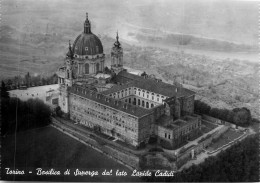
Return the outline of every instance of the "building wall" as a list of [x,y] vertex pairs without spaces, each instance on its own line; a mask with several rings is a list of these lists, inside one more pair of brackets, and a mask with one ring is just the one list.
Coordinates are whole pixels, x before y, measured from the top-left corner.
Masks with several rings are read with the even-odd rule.
[[86,126],[97,130],[110,136],[112,136],[131,144],[137,147],[139,140],[138,133],[139,123],[138,118],[130,115],[118,110],[110,108],[109,107],[90,100],[74,94],[70,94],[70,115],[71,119],[81,124]]
[[158,136],[161,140],[168,141],[170,144],[173,138],[173,130],[171,129],[160,126],[158,126]]
[[193,114],[194,112],[194,103],[195,95],[191,95],[193,96],[185,97],[183,100],[182,114],[186,115],[187,114]]
[[124,98],[128,96],[133,95],[140,98],[151,101],[151,102],[155,103],[162,104],[164,99],[168,98],[167,97],[156,93],[145,90],[135,87],[130,87],[128,88],[114,92],[110,94],[108,94],[112,97],[119,99]]
[[67,91],[67,88],[65,86],[61,86],[59,90],[60,90],[59,97],[58,102],[59,100],[59,105],[61,109],[61,111],[63,111],[65,113],[69,113],[69,95]]
[[[150,108],[163,104],[163,100],[167,98],[167,97],[156,93],[145,90],[135,87],[130,87],[128,88],[114,92],[108,95],[110,96],[117,99],[122,99],[120,100],[126,101],[127,100],[130,104],[129,99],[129,98],[131,99],[131,103],[134,104],[134,98],[136,99],[136,103],[135,105],[146,108]],[[139,105],[138,100],[140,100],[140,104]],[[143,104],[144,101],[144,106]],[[148,106],[147,104],[148,102]]]
[[176,148],[186,140],[191,137],[197,134],[201,126],[201,120],[198,116],[196,119],[195,117],[192,121],[188,121],[187,124],[181,127],[178,127],[174,129],[166,128],[168,127],[158,126],[158,139],[160,143],[168,148]]
[[152,108],[161,104],[154,102],[147,99],[142,98],[132,95],[130,96],[126,96],[128,97],[121,98],[122,101],[130,103],[134,105],[136,105],[140,107],[147,108]]
[[138,130],[138,143],[144,142],[147,143],[153,131],[154,118],[153,114],[148,114],[150,115],[147,115],[139,119]]

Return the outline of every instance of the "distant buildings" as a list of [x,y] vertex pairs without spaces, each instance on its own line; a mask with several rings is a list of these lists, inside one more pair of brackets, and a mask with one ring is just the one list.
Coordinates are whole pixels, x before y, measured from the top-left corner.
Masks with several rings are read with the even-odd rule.
[[58,105],[58,94],[59,96],[58,89],[59,85],[57,84],[53,84],[55,85],[49,85],[34,87],[26,88],[22,89],[12,90],[9,91],[10,97],[16,97],[24,101],[29,99],[32,98],[36,99],[37,98],[41,100],[45,103],[53,108],[57,107]]
[[157,138],[159,143],[169,147],[177,147],[185,140],[190,138],[197,133],[201,125],[201,121],[200,117],[194,114],[194,101],[195,93],[179,85],[177,86],[164,83],[155,78],[151,78],[146,75],[140,76],[130,73],[123,67],[123,49],[120,43],[118,33],[115,42],[111,50],[111,69],[104,68],[105,57],[102,44],[99,38],[91,32],[91,24],[87,15],[84,25],[84,32],[77,37],[72,45],[69,42],[69,48],[64,65],[57,70],[59,88],[59,105],[64,113],[68,113],[72,120],[95,130],[116,138],[137,147],[148,142],[151,137]]

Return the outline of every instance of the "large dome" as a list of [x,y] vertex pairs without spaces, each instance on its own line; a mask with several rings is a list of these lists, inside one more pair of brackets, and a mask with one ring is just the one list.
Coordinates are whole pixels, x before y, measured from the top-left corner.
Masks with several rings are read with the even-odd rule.
[[91,33],[86,33],[84,32],[78,36],[75,41],[73,45],[73,48],[74,54],[79,55],[93,55],[102,54],[103,52],[103,48],[102,44],[100,40],[96,35]]
[[84,32],[77,37],[73,45],[73,51],[75,55],[81,55],[79,56],[86,55],[92,55],[103,54],[103,48],[102,44],[100,40],[96,35],[91,32],[91,24],[89,20],[88,19],[88,14],[86,14],[86,19],[84,23]]

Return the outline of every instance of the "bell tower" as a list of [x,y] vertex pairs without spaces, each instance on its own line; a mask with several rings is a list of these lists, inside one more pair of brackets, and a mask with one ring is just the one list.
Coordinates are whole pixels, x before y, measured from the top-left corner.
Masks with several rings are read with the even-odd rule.
[[75,77],[73,73],[74,65],[74,56],[70,42],[69,43],[69,49],[67,54],[66,55],[64,70],[61,80],[64,82],[60,83],[59,91],[59,105],[62,111],[67,114],[69,113],[69,94],[68,87],[70,87],[72,86],[74,77]]
[[119,41],[119,38],[118,33],[117,31],[116,42],[115,41],[114,45],[111,50],[111,69],[117,74],[121,71],[123,70],[123,50]]
[[74,56],[72,49],[70,41],[69,42],[69,50],[67,54],[66,62],[66,66],[65,81],[65,85],[68,86],[72,86],[74,77],[73,74],[74,65],[74,61],[73,58],[74,60],[73,54]]

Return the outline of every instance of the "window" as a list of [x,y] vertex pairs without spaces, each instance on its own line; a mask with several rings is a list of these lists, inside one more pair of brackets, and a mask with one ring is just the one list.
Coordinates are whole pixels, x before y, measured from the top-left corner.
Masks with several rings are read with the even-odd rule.
[[149,104],[150,103],[146,102],[146,108],[149,108]]
[[165,138],[167,138],[167,133],[165,133]]
[[99,48],[100,47],[96,46],[96,52],[99,52]]
[[168,139],[170,139],[170,133],[168,136]]

